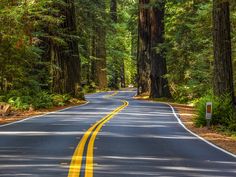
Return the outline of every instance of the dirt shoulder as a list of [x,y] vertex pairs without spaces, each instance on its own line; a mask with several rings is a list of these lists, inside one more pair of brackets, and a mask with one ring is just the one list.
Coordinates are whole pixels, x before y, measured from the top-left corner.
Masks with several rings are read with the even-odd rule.
[[[179,104],[168,102],[170,104],[178,111],[179,115],[180,118],[183,123],[188,129],[197,134],[205,139],[222,148],[226,150],[235,154],[236,154],[236,137],[234,137],[227,135],[222,132],[218,131],[217,130],[213,128],[209,129],[205,127],[199,128],[195,127],[194,122],[194,118],[196,117],[197,113],[197,112],[194,107],[183,104]],[[136,97],[136,99],[139,99],[149,101],[158,101],[156,100],[150,100],[147,96],[143,96],[141,97]]]
[[2,125],[18,121],[34,116],[36,116],[43,115],[48,113],[62,110],[70,107],[77,106],[81,105],[86,103],[86,101],[80,101],[79,103],[73,104],[69,104],[65,106],[59,106],[47,109],[34,110],[24,111],[15,111],[9,116],[0,116],[0,125]]

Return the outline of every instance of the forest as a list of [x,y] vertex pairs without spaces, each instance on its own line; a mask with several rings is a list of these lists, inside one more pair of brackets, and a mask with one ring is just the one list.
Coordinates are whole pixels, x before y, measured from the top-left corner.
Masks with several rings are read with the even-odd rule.
[[236,2],[228,0],[102,0],[1,0],[0,5],[0,102],[9,104],[16,109],[22,110],[46,108],[59,105],[66,105],[70,99],[84,99],[85,94],[98,91],[115,90],[128,87],[136,87],[138,95],[148,95],[150,99],[165,100],[181,103],[195,105],[199,115],[195,121],[197,126],[205,126],[205,104],[209,101],[213,102],[213,115],[212,124],[219,125],[224,129],[236,132],[235,92],[236,84],[236,28]]

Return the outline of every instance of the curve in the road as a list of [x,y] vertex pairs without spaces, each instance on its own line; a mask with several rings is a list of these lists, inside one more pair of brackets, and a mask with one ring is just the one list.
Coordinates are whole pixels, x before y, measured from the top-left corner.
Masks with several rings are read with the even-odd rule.
[[169,103],[165,103],[163,104],[167,104],[171,109],[175,118],[176,118],[179,124],[187,131],[191,134],[195,136],[204,142],[213,147],[235,158],[236,158],[236,155],[216,145],[212,143],[200,136],[188,129],[183,123],[177,114],[175,110],[172,105],[168,104]]
[[[130,103],[125,100],[120,100],[123,104],[107,115],[101,119],[86,131],[84,135],[78,145],[72,157],[72,158],[69,170],[68,177],[80,177],[81,173],[83,173],[82,171],[82,167],[84,164],[85,168],[84,177],[93,177],[93,167],[94,143],[97,135],[101,129],[104,125],[106,123],[110,120],[117,114],[129,105],[129,104]],[[109,98],[116,95],[119,92],[114,92],[114,93],[107,96],[104,98]],[[83,162],[83,155],[85,150],[87,150],[86,155],[86,160],[87,161]],[[86,144],[88,144],[87,149],[86,148]]]

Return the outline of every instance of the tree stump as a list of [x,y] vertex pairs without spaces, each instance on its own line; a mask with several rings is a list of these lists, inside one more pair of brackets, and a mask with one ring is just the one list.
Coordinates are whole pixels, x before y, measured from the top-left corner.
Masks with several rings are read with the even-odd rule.
[[0,116],[6,116],[10,115],[11,111],[11,106],[9,104],[1,103],[0,104]]

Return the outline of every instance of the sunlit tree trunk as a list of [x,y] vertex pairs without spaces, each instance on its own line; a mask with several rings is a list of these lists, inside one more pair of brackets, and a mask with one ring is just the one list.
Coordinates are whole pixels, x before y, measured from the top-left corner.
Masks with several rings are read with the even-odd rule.
[[234,99],[234,89],[233,80],[232,61],[231,40],[231,34],[230,36],[231,31],[230,20],[230,11],[229,4],[230,6],[229,0],[213,0],[213,22],[214,30],[213,28],[214,48],[214,91],[215,95],[220,96],[222,96],[229,93],[232,98],[233,101]]

